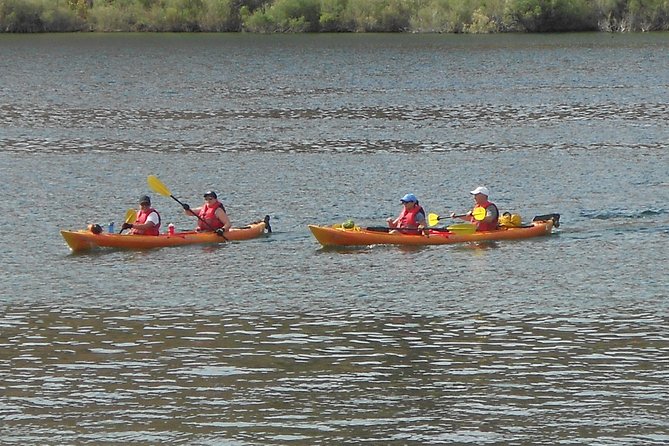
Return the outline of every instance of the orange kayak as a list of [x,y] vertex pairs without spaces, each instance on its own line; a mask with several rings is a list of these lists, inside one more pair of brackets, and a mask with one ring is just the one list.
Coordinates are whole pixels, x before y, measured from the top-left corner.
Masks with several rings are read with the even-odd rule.
[[[469,233],[458,233],[440,229],[428,229],[428,236],[414,231],[402,232],[393,231],[386,228],[369,228],[355,227],[347,229],[343,228],[339,225],[327,226],[309,225],[309,229],[322,246],[362,246],[380,244],[405,245],[434,245],[501,240],[509,240],[530,238],[548,235],[552,233],[552,228],[560,223],[554,224],[553,217],[545,220],[537,220],[521,227],[503,228],[492,231],[485,231]],[[552,217],[558,214],[551,214]]]
[[136,250],[197,244],[213,244],[257,238],[266,232],[272,232],[269,223],[269,216],[266,216],[264,221],[255,222],[244,227],[233,227],[224,234],[225,238],[213,232],[198,232],[194,231],[182,232],[177,232],[172,235],[162,234],[155,236],[124,234],[102,233],[96,234],[88,230],[71,231],[61,230],[61,234],[73,252],[80,252],[98,248],[112,248]]

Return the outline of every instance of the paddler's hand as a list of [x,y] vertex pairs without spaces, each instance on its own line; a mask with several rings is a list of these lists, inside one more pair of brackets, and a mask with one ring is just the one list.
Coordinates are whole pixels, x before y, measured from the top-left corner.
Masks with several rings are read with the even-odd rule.
[[190,211],[190,206],[188,204],[184,203],[182,203],[182,207],[186,212]]
[[215,229],[215,233],[220,236],[224,236],[225,230],[224,228],[220,228],[216,230]]
[[123,223],[122,228],[122,230],[130,229],[133,228],[133,224],[129,223]]

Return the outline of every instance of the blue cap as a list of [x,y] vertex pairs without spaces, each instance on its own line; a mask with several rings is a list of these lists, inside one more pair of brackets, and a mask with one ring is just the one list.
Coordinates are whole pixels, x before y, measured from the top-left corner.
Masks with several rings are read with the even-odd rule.
[[403,203],[412,202],[417,203],[418,201],[417,197],[414,194],[410,193],[403,196],[400,201]]

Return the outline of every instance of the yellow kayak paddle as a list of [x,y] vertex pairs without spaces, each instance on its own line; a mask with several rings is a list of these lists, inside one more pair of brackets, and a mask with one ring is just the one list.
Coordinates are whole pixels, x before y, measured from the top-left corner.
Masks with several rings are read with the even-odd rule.
[[[486,214],[486,209],[481,207],[477,207],[473,210],[472,215],[476,221],[481,221],[485,218]],[[430,213],[428,216],[428,226],[434,226],[438,224],[439,220],[446,218],[451,218],[450,216],[446,217],[447,216],[440,216],[434,213]],[[465,214],[461,215],[457,215],[452,218],[459,218],[467,216]]]
[[[125,214],[125,217],[124,222],[127,223],[133,223],[136,221],[137,217],[137,213],[135,209],[128,209]],[[120,235],[123,231],[123,229],[122,228],[119,232]]]

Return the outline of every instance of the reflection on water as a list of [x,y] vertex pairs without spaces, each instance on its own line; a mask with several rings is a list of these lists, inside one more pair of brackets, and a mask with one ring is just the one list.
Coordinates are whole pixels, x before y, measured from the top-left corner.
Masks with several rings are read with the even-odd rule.
[[388,444],[501,443],[558,442],[567,430],[574,444],[615,442],[657,444],[669,441],[666,413],[669,347],[667,319],[649,313],[602,318],[579,315],[559,316],[498,313],[452,313],[437,317],[349,310],[330,314],[227,314],[212,310],[148,311],[34,307],[9,307],[2,313],[0,343],[5,348],[0,367],[4,439],[13,443],[52,438],[55,443],[122,442],[163,443],[198,437],[198,444],[225,440],[245,443],[350,444],[373,442]]
[[[586,121],[591,132],[609,132],[612,124],[632,129],[640,126],[663,125],[669,111],[666,103],[637,104],[571,104],[528,106],[465,104],[423,108],[408,106],[311,108],[255,108],[238,110],[221,109],[201,111],[101,109],[33,108],[22,105],[0,105],[0,125],[6,128],[4,151],[21,153],[91,153],[100,152],[217,153],[244,152],[336,153],[413,152],[433,153],[472,150],[511,150],[506,141],[495,138],[496,133],[520,126],[542,132],[543,136],[557,132],[562,137],[532,145],[533,150],[567,150],[574,144],[564,140],[564,128],[581,129]],[[664,147],[662,141],[637,140],[587,141],[591,149],[618,147],[652,149]],[[435,139],[435,132],[461,133],[475,131],[480,135],[468,141]],[[368,139],[369,130],[379,134],[380,139]],[[528,147],[526,143],[516,143],[512,149]],[[275,131],[267,141],[267,129]],[[31,129],[31,135],[24,135],[25,129]],[[46,135],[38,129],[50,129]],[[414,136],[408,139],[402,138],[402,134]],[[78,138],[71,139],[74,130]],[[96,140],[95,145],[86,140]]]

